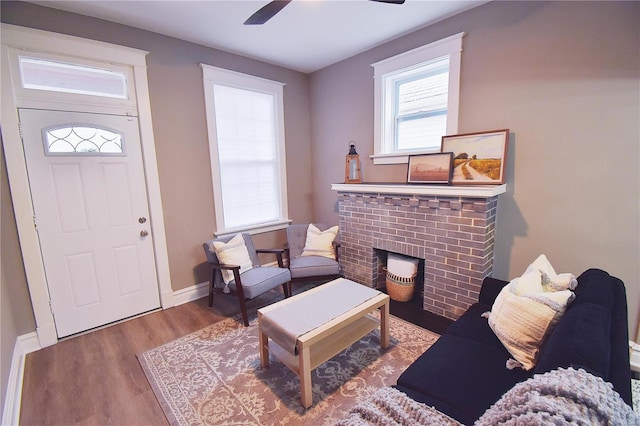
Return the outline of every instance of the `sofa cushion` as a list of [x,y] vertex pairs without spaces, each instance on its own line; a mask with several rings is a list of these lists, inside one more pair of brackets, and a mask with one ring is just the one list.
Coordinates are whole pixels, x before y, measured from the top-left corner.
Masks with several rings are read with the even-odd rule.
[[589,303],[597,304],[611,310],[614,304],[615,295],[614,294],[614,286],[611,281],[614,280],[607,272],[597,269],[590,269],[582,273],[578,278],[578,285],[575,290],[576,298],[576,304]]
[[616,390],[629,405],[632,405],[631,381],[630,354],[628,343],[630,340],[628,325],[628,314],[626,294],[624,283],[619,279],[615,277],[610,277],[608,286],[612,287],[613,299],[613,308],[610,310],[612,323],[610,336],[611,348],[611,359],[609,375],[609,382],[613,383]]
[[539,360],[533,373],[544,373],[561,367],[581,368],[608,381],[610,359],[610,352],[611,346],[610,341],[611,319],[610,312],[602,306],[591,303],[585,303],[567,311],[549,339],[541,350]]
[[503,280],[496,279],[491,277],[485,277],[483,280],[481,289],[478,298],[478,302],[487,304],[492,305],[495,299],[504,286],[508,284],[508,282]]
[[[253,268],[241,275],[241,280],[245,299],[252,299],[279,285],[280,284],[291,280],[290,272],[287,268],[269,267],[256,267],[258,268]],[[228,284],[233,290],[237,290],[235,279]]]
[[466,338],[487,344],[502,347],[502,344],[488,324],[488,320],[481,315],[491,310],[491,306],[484,303],[475,303],[467,309],[467,311],[446,329],[446,333]]
[[631,404],[631,372],[629,366],[629,346],[628,313],[625,286],[621,280],[600,269],[591,268],[585,271],[578,278],[578,286],[575,291],[576,299],[569,310],[575,309],[582,304],[591,303],[602,306],[611,314],[611,328],[609,339],[611,345],[609,379],[617,391],[627,403]]
[[[398,377],[397,383],[398,387],[416,392],[433,401],[440,401],[450,409],[444,410],[465,423],[473,422],[477,418],[515,384],[532,376],[529,372],[520,369],[508,370],[504,366],[510,355],[503,346],[490,345],[450,334],[445,334]],[[464,420],[453,412],[464,413]],[[437,403],[434,408],[439,409]]]
[[304,256],[290,259],[290,267],[292,279],[308,277],[314,277],[328,275],[339,275],[339,264],[337,261],[321,256]]

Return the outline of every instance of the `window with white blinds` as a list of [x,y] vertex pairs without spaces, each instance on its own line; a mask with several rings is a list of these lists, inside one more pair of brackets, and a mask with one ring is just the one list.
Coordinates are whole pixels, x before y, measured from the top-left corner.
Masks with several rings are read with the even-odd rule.
[[373,158],[375,164],[407,163],[409,155],[440,151],[442,136],[457,134],[460,61],[464,32],[373,64],[375,80],[374,153]]
[[267,80],[203,65],[207,114],[216,217],[216,235],[223,235],[242,231],[257,232],[282,228],[288,223],[284,147],[282,83]]

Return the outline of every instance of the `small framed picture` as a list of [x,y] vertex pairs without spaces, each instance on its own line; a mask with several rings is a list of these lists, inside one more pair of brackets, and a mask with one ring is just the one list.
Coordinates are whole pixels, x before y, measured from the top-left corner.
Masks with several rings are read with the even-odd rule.
[[449,184],[451,181],[452,173],[453,153],[449,152],[426,154],[409,156],[407,183],[432,184]]
[[503,184],[505,180],[505,172],[507,149],[509,134],[508,129],[462,134],[442,137],[441,152],[453,152],[453,165],[452,184],[480,184],[484,185],[491,184]]

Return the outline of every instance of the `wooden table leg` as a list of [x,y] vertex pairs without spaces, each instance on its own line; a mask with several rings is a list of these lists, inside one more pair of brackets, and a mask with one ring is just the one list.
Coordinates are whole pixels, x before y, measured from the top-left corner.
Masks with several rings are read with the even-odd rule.
[[309,408],[313,402],[310,361],[310,347],[305,347],[303,348],[299,348],[299,374],[301,393],[301,403],[304,408]]
[[269,365],[268,335],[264,333],[261,325],[261,315],[259,315],[259,332],[258,330],[259,335],[260,357],[262,367],[268,367]]
[[386,303],[383,304],[380,309],[380,334],[381,338],[380,343],[382,348],[385,349],[389,346],[389,300],[387,299]]

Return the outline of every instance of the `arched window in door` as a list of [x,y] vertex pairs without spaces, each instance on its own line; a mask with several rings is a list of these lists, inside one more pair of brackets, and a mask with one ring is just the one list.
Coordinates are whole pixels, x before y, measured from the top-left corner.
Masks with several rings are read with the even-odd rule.
[[93,155],[124,155],[124,141],[121,134],[104,128],[97,128],[94,126],[74,125],[76,126],[61,127],[46,129],[44,132],[45,153],[48,155],[68,155],[72,154]]

